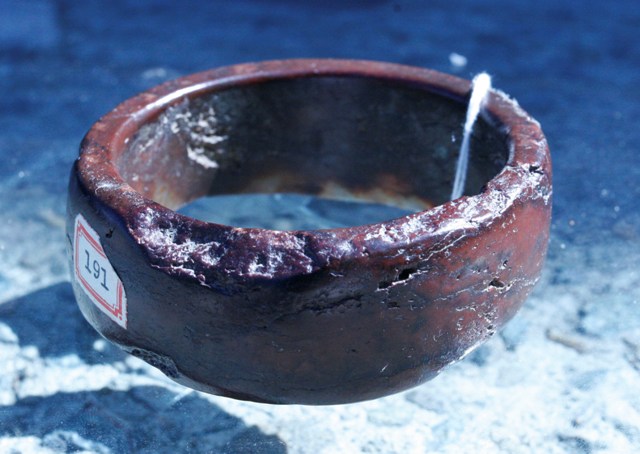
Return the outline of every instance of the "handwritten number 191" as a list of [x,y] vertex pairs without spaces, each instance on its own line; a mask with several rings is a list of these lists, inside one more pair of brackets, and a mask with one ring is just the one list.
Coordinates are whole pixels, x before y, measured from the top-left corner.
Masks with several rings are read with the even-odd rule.
[[106,291],[110,291],[107,285],[107,274],[105,268],[100,266],[100,264],[95,258],[92,262],[89,251],[85,249],[86,260],[85,267],[89,274],[93,276],[96,281],[100,282],[100,284]]

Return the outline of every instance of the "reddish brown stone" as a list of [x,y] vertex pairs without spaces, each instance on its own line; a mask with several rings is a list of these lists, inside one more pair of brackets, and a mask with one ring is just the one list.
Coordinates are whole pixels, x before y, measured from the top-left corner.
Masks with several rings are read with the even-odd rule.
[[[492,92],[473,140],[467,196],[448,202],[470,82],[424,69],[374,62],[323,60],[293,60],[241,65],[196,74],[161,85],[121,104],[93,126],[84,140],[70,179],[67,231],[73,243],[74,220],[80,212],[98,234],[107,257],[124,284],[128,305],[126,330],[111,320],[92,303],[76,281],[73,286],[83,315],[103,336],[157,367],[178,382],[213,394],[271,403],[335,404],[370,399],[407,389],[429,379],[489,337],[516,313],[538,278],[547,248],[551,208],[551,165],[547,145],[539,125],[503,94]],[[278,231],[238,228],[202,222],[175,213],[171,209],[205,194],[281,191],[333,195],[343,192],[426,207],[413,215],[372,225],[317,231]]]

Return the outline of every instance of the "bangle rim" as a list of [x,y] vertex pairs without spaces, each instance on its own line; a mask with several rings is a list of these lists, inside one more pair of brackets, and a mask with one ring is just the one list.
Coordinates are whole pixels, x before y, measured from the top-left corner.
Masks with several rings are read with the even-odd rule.
[[[281,231],[257,228],[241,228],[197,220],[180,214],[140,194],[121,178],[112,160],[141,126],[186,97],[192,98],[228,88],[277,79],[336,76],[384,79],[415,86],[463,102],[470,90],[470,81],[436,71],[397,64],[358,60],[310,59],[293,59],[241,64],[205,71],[166,82],[125,101],[93,125],[83,140],[76,168],[80,182],[97,201],[110,208],[125,225],[126,229],[150,259],[153,266],[170,274],[197,280],[202,285],[215,286],[213,277],[194,269],[185,269],[183,263],[175,261],[176,249],[171,243],[156,244],[148,238],[159,229],[158,220],[164,219],[191,232],[194,237],[213,231],[224,237],[228,248],[241,251],[237,256],[246,261],[252,258],[251,250],[268,243],[274,245],[289,258],[266,272],[254,273],[246,266],[216,270],[231,278],[242,280],[284,279],[311,273],[338,260],[342,262],[367,259],[373,255],[398,256],[409,247],[418,246],[422,249],[432,247],[446,239],[450,242],[462,237],[479,235],[493,223],[506,218],[513,205],[524,200],[542,199],[544,205],[551,206],[551,164],[548,146],[539,124],[504,93],[493,89],[484,108],[487,116],[507,133],[510,151],[506,166],[486,186],[480,194],[461,197],[426,210],[378,223],[330,229]],[[315,260],[304,260],[311,248]],[[218,266],[209,264],[212,271]]]

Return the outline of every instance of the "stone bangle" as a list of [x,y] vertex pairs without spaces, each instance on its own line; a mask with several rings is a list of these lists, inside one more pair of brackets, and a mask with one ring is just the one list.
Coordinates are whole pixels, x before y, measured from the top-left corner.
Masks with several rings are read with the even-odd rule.
[[[548,242],[551,207],[551,166],[548,148],[539,124],[503,93],[492,91],[473,134],[466,196],[449,201],[470,82],[426,69],[376,62],[336,60],[289,60],[231,66],[172,80],[124,102],[97,122],[86,135],[70,177],[67,230],[74,291],[82,313],[97,332],[186,386],[218,395],[269,403],[333,404],[366,400],[397,392],[422,383],[490,337],[515,314],[539,277]],[[415,214],[375,224],[325,230],[283,231],[236,227],[203,222],[172,211],[184,203],[208,194],[292,192],[331,196],[353,196],[416,208]]]

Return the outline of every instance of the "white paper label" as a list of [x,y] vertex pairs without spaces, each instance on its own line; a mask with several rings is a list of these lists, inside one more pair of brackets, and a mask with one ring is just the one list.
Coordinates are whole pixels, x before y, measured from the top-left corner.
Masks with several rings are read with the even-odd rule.
[[91,228],[86,220],[82,215],[78,214],[75,221],[74,248],[74,273],[76,279],[87,295],[97,307],[119,325],[126,329],[127,325],[127,302],[123,285],[109,261],[101,245],[99,236],[96,231]]

